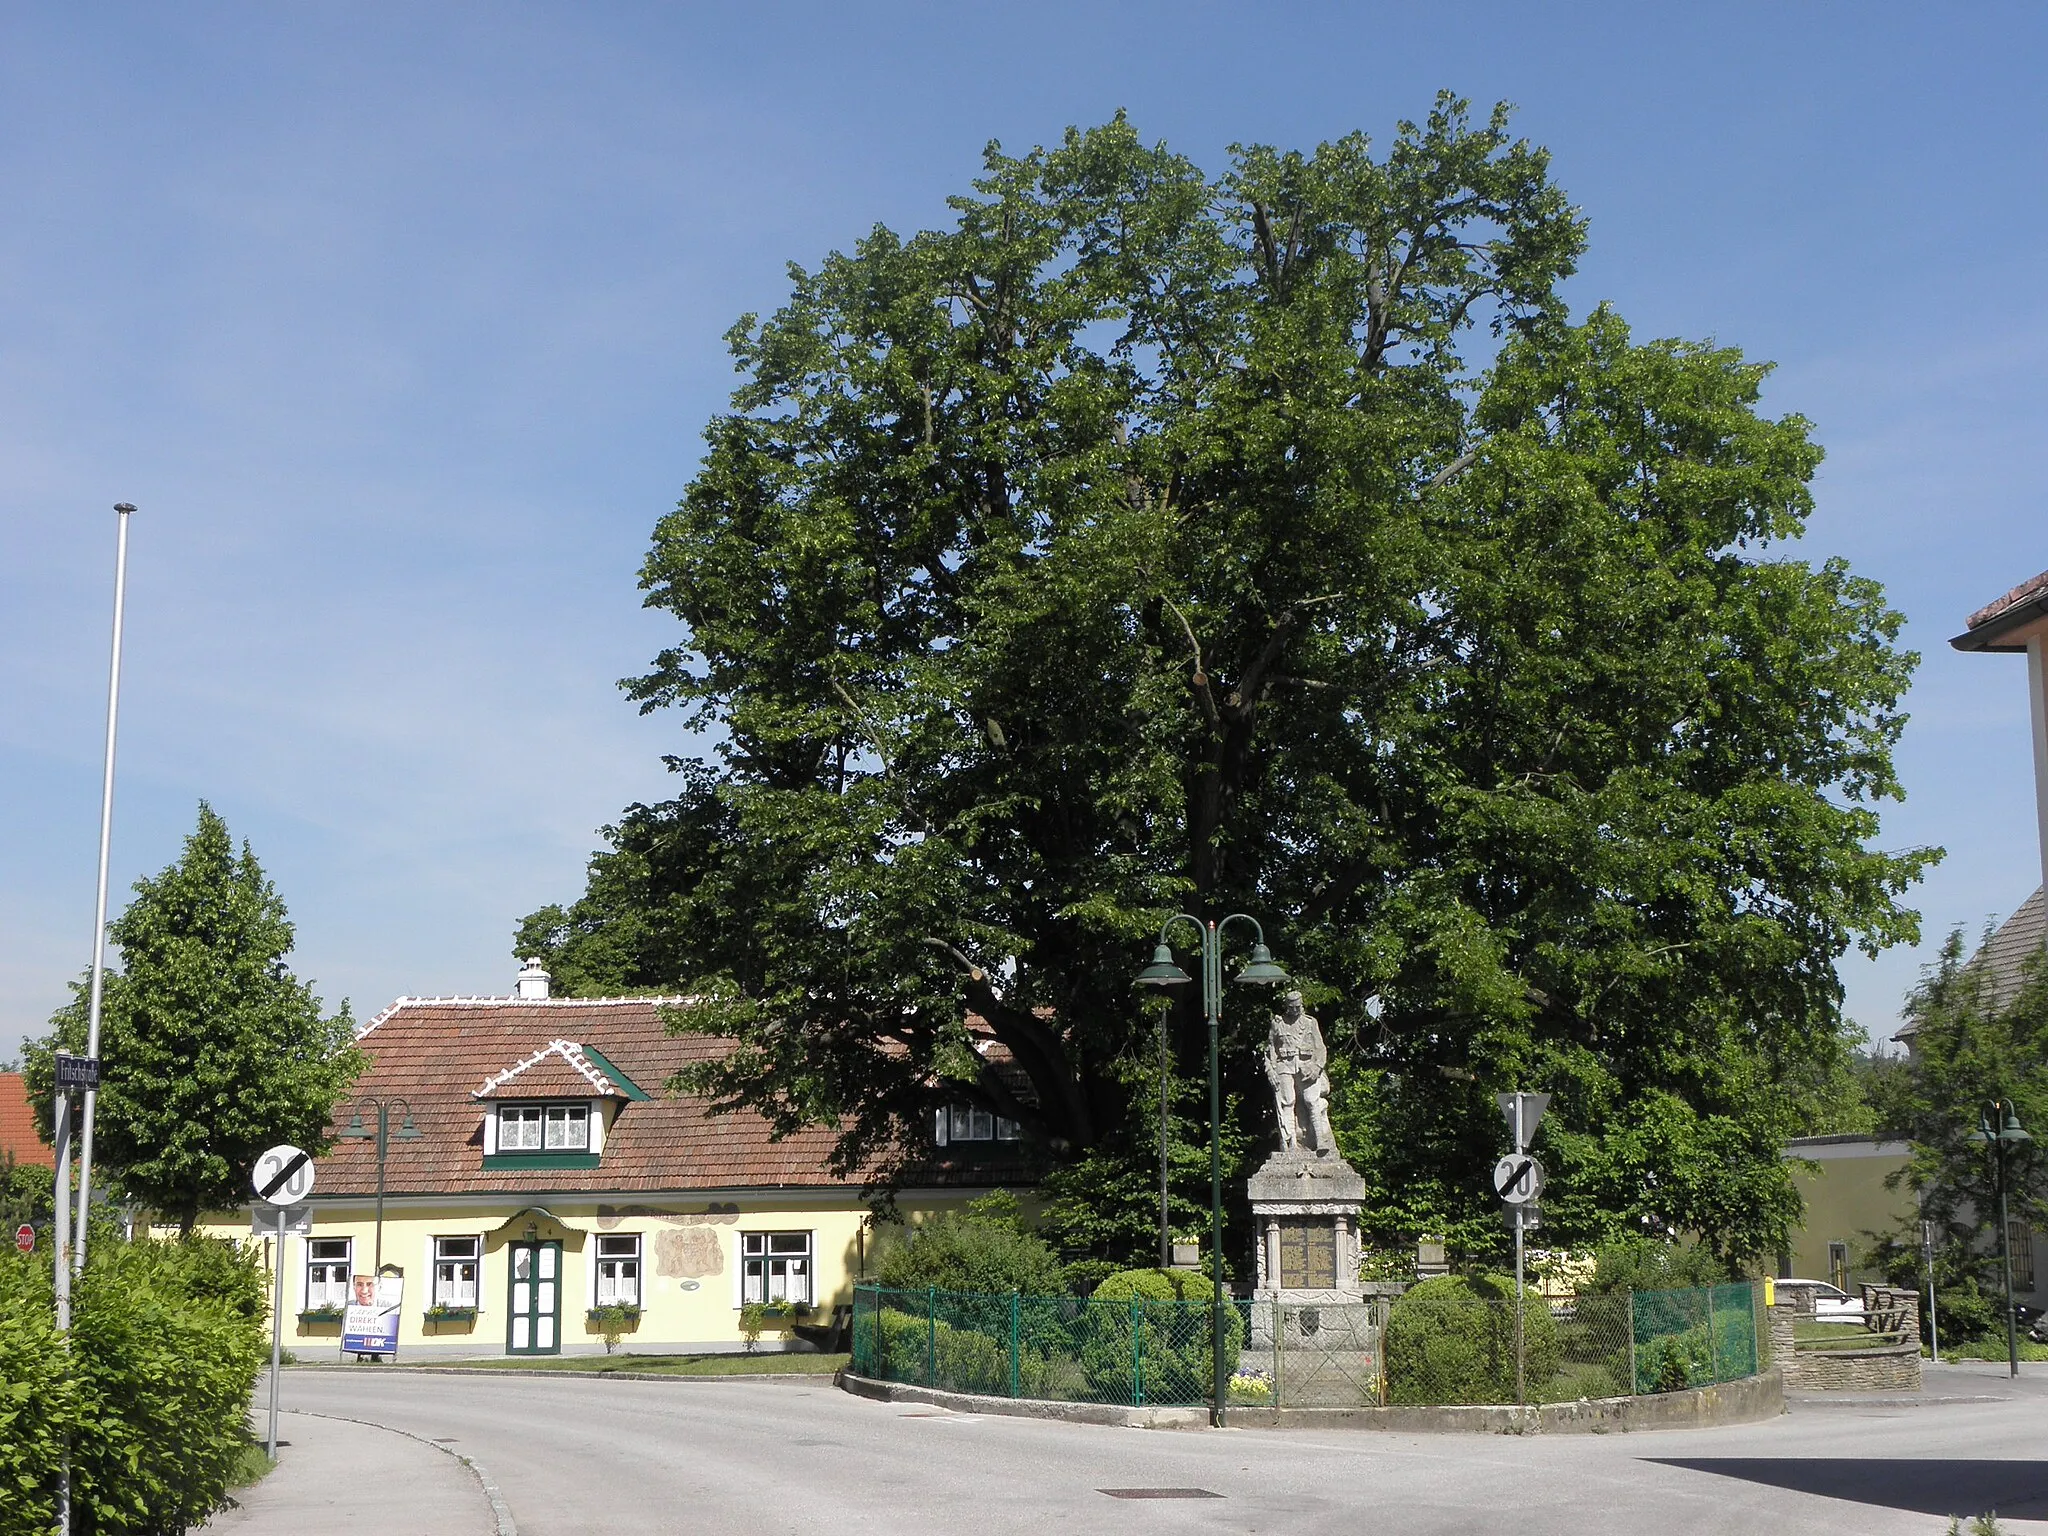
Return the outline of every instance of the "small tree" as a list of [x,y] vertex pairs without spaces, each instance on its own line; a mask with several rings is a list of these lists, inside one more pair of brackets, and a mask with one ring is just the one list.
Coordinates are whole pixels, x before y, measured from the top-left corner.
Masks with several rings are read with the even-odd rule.
[[[96,1155],[129,1195],[149,1204],[189,1233],[201,1212],[230,1207],[245,1197],[247,1173],[264,1147],[284,1140],[317,1152],[327,1148],[329,1116],[361,1067],[347,1005],[328,1018],[310,987],[293,976],[285,963],[295,936],[285,908],[245,841],[238,856],[225,822],[204,801],[180,859],[154,878],[137,881],[135,899],[109,927],[121,954],[122,970],[106,977],[101,1037],[103,1073],[97,1108]],[[25,1047],[24,1070],[48,1139],[55,1051],[82,1052],[86,1047],[88,983],[80,981],[46,1037]]]

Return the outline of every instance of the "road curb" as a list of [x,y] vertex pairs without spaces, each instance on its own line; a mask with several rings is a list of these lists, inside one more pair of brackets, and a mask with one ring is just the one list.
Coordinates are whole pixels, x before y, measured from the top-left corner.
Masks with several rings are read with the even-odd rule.
[[[1704,1427],[1755,1422],[1784,1414],[1785,1402],[1779,1373],[1771,1371],[1727,1383],[1662,1394],[1523,1406],[1501,1405],[1269,1409],[1240,1406],[1229,1409],[1229,1426],[1250,1429],[1333,1429],[1412,1433],[1587,1434]],[[842,1391],[880,1401],[919,1403],[960,1412],[1138,1428],[1191,1429],[1208,1425],[1206,1407],[1133,1407],[974,1395],[856,1376],[849,1369],[834,1379]]]
[[381,1430],[415,1440],[462,1463],[476,1479],[492,1510],[496,1536],[519,1536],[516,1521],[501,1490],[480,1462],[465,1453],[454,1450],[427,1437],[380,1422],[342,1415],[281,1407],[280,1412],[352,1423]]
[[579,1371],[575,1370],[413,1365],[374,1367],[334,1364],[302,1364],[284,1367],[290,1371],[394,1375],[454,1375],[480,1377],[533,1378],[553,1380],[614,1380],[693,1383],[756,1382],[814,1382],[829,1385],[835,1380],[832,1372],[785,1372],[721,1375],[692,1375],[680,1373]]

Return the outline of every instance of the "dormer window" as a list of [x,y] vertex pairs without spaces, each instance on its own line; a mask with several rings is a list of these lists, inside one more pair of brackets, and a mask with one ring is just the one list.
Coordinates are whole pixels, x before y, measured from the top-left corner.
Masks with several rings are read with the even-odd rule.
[[498,1150],[502,1153],[556,1151],[588,1151],[590,1143],[589,1106],[578,1104],[558,1105],[513,1104],[501,1106],[498,1112]]

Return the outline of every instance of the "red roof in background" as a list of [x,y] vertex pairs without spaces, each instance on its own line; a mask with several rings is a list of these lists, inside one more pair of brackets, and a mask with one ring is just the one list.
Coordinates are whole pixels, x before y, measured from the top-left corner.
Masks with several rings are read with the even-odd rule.
[[0,1152],[10,1152],[18,1163],[54,1167],[53,1150],[42,1142],[37,1132],[35,1119],[23,1076],[18,1073],[0,1073]]
[[[776,1142],[764,1120],[747,1110],[712,1116],[703,1098],[671,1096],[664,1086],[684,1066],[726,1053],[730,1040],[667,1033],[660,1008],[679,999],[402,999],[375,1018],[357,1042],[372,1062],[335,1115],[346,1125],[356,1096],[402,1097],[409,1107],[421,1138],[390,1141],[385,1184],[390,1195],[501,1193],[524,1197],[555,1193],[636,1193],[745,1188],[858,1188],[860,1180],[840,1178],[828,1167],[836,1133],[815,1127]],[[620,1103],[596,1169],[483,1168],[481,1127],[490,1106],[476,1099],[480,1086],[538,1056],[532,1067],[494,1088],[490,1100],[537,1096],[590,1099],[604,1095],[571,1064],[578,1047],[592,1048],[650,1098]],[[372,1194],[375,1188],[375,1140],[341,1140],[318,1164],[316,1196]],[[913,1182],[982,1185],[1019,1180],[1021,1167],[943,1164],[919,1170]]]

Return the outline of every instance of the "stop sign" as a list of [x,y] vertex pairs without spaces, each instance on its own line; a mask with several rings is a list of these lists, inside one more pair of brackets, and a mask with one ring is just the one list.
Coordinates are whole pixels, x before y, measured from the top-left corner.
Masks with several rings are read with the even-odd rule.
[[17,1248],[20,1252],[27,1253],[33,1250],[35,1242],[34,1231],[32,1226],[28,1224],[22,1224],[16,1229],[15,1240]]

